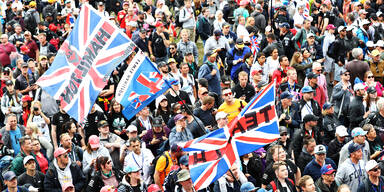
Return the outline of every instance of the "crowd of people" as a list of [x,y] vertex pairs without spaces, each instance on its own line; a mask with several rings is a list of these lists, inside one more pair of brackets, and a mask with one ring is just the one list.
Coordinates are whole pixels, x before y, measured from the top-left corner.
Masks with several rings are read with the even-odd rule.
[[[280,138],[254,152],[241,156],[226,174],[200,191],[218,191],[329,192],[384,192],[384,150],[384,86],[384,4],[382,0],[218,0],[107,0],[103,1],[73,0],[12,0],[0,0],[1,39],[0,50],[1,76],[0,150],[1,190],[8,192],[50,192],[111,191],[125,192],[154,191],[186,192],[195,191],[189,167],[190,163],[194,163],[178,144],[203,136],[210,132],[227,127],[252,98],[271,82],[276,84],[276,109]],[[155,63],[164,79],[175,80],[172,88],[145,107],[131,119],[126,119],[122,112],[123,108],[113,97],[119,82],[135,54],[133,53],[111,73],[106,86],[99,94],[84,122],[78,123],[68,115],[57,101],[35,83],[53,63],[57,52],[74,27],[73,21],[79,14],[83,4],[90,4],[102,15],[112,22],[134,42],[141,51]]]

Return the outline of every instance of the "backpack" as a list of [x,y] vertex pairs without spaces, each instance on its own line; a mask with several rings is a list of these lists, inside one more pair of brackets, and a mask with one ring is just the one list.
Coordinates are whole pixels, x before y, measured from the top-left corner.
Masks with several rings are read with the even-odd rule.
[[380,40],[384,39],[384,30],[381,25],[377,26],[372,25],[374,29],[374,35],[373,40],[375,44],[378,40]]
[[335,45],[337,40],[336,40],[332,42],[329,46],[326,54],[333,59],[335,59],[336,61],[337,57],[336,59],[337,55],[335,54],[336,52],[336,47]]
[[182,169],[176,169],[178,170],[173,170],[168,174],[164,180],[164,182],[163,186],[165,190],[165,192],[174,192],[175,190],[176,185],[180,185],[177,182],[177,173]]
[[152,178],[155,172],[155,169],[157,162],[161,156],[164,156],[166,160],[166,165],[164,169],[164,172],[169,165],[169,160],[167,156],[166,157],[166,153],[163,153],[163,154],[156,156],[153,160],[150,167],[149,166],[148,174],[151,175]]
[[[274,192],[278,189],[277,188],[275,181],[273,181],[269,184],[272,186],[272,192]],[[293,181],[292,180],[288,178],[288,180],[293,184],[291,185],[295,185]]]
[[186,10],[182,9],[175,12],[175,26],[178,27],[182,27],[183,23],[181,22],[180,21],[180,16],[181,18],[180,12],[183,12],[183,16],[182,17],[186,16],[185,15],[185,11]]
[[27,11],[24,17],[25,28],[29,31],[34,34],[36,30],[37,26],[37,22],[36,19],[33,14],[35,12]]
[[3,174],[0,174],[0,178],[1,182],[0,185],[4,184],[3,181],[3,176],[4,176],[6,172],[10,171],[12,167],[12,161],[15,159],[11,156],[7,155],[3,157],[0,160],[0,172]]

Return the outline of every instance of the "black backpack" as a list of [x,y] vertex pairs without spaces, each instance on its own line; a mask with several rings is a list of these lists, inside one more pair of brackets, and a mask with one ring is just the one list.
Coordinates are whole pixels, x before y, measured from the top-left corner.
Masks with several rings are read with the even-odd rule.
[[176,169],[178,170],[174,170],[170,171],[170,172],[166,177],[164,181],[163,187],[165,188],[165,192],[174,192],[175,190],[176,185],[180,185],[177,182],[178,178],[177,180],[177,173],[182,169]]
[[150,167],[149,168],[148,172],[151,177],[153,177],[153,175],[154,175],[157,162],[160,157],[163,156],[166,158],[166,165],[164,169],[164,171],[166,170],[169,165],[169,160],[166,154],[165,153],[167,152],[164,152],[164,153],[155,157],[152,162]]
[[327,51],[327,55],[333,59],[337,60],[336,59],[337,55],[336,54],[336,42],[338,40],[333,41],[329,46]]
[[37,27],[37,23],[36,19],[33,14],[34,12],[27,11],[24,18],[25,28],[33,34],[35,33]]
[[183,16],[182,14],[183,18],[185,15],[185,11],[186,10],[182,9],[175,12],[175,26],[178,27],[182,27],[183,23],[181,22],[180,21],[180,15],[181,17],[180,12],[183,12]]

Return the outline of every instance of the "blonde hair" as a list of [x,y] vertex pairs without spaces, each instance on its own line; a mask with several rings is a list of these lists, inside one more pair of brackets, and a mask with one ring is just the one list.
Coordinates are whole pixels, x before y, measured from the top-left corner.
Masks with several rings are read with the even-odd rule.
[[33,101],[31,104],[31,109],[29,110],[33,111],[33,106],[36,104],[38,104],[40,108],[40,111],[42,106],[42,105],[40,101]]
[[32,134],[31,138],[38,138],[39,133],[40,135],[40,130],[37,124],[38,123],[32,122],[30,122],[26,125],[32,130]]

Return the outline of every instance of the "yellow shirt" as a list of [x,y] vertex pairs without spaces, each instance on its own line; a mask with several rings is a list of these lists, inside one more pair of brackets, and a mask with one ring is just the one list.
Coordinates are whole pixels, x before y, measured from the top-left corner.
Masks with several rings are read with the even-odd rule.
[[240,112],[247,104],[245,101],[239,99],[235,99],[234,97],[234,103],[231,105],[229,105],[225,102],[222,104],[220,106],[218,110],[218,111],[222,111],[228,114],[228,122],[231,122]]
[[[171,169],[174,164],[173,161],[175,160],[172,160],[170,155],[169,152],[166,152],[165,155],[166,157],[165,157],[162,155],[157,161],[155,169],[156,170],[159,172],[160,172],[160,178],[161,186],[163,185],[165,177],[168,175],[171,170]],[[167,162],[166,158],[168,159],[168,165],[166,168],[166,160]]]

